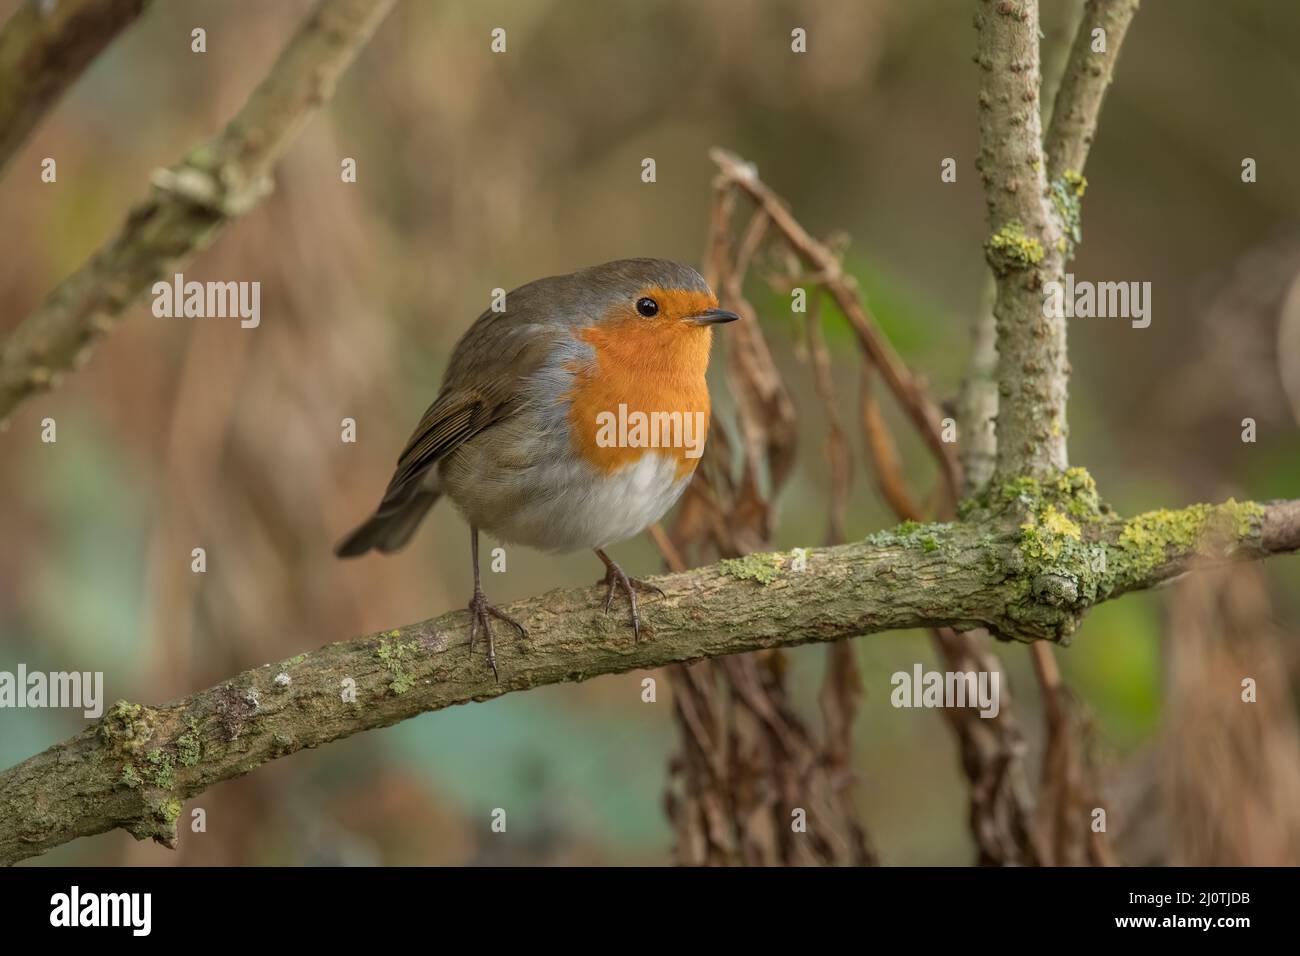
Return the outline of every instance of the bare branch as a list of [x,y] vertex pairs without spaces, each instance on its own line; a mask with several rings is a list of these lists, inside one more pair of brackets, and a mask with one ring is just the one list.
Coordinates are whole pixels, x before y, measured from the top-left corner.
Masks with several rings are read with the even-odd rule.
[[64,0],[58,3],[24,2],[0,31],[0,172],[49,110],[103,49],[150,5],[153,0]]
[[217,138],[193,151],[175,167],[155,173],[153,195],[133,209],[120,233],[75,273],[53,290],[39,309],[27,317],[0,348],[0,423],[28,396],[55,385],[59,375],[81,362],[97,339],[109,331],[127,307],[168,272],[206,246],[229,219],[248,211],[271,190],[270,171],[304,124],[331,97],[334,85],[391,7],[395,0],[321,0],[241,111]]
[[976,495],[985,487],[992,476],[996,463],[996,435],[994,425],[998,410],[996,331],[993,314],[997,288],[992,274],[986,277],[984,291],[972,324],[972,350],[957,399],[957,412],[960,431],[960,458],[964,480],[964,496]]
[[[1048,182],[1064,178],[1067,171],[1078,174],[1083,172],[1105,93],[1112,79],[1118,55],[1130,23],[1139,6],[1139,0],[1087,0],[1082,20],[1076,33],[1057,95],[1044,145],[1047,161]],[[1092,34],[1097,28],[1105,32],[1099,39],[1105,48],[1094,53],[1094,45],[1099,45]]]

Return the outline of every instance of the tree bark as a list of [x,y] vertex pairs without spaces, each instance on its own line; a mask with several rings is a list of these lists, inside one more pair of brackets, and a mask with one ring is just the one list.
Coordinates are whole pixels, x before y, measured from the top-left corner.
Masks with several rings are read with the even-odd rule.
[[[1018,522],[1027,487],[1020,482],[1016,508],[975,521],[902,527],[842,546],[807,551],[805,570],[795,570],[794,554],[753,555],[654,580],[666,596],[644,603],[644,638],[636,645],[621,616],[602,614],[597,587],[554,591],[504,608],[530,630],[528,640],[516,640],[503,629],[498,642],[499,683],[479,656],[466,653],[467,617],[464,611],[347,641],[242,673],[222,684],[160,707],[119,702],[96,725],[0,774],[0,864],[11,864],[73,839],[117,828],[174,845],[182,800],[285,755],[434,710],[539,686],[705,658],[914,627],[986,628],[1008,639],[1066,641],[1089,605],[1124,592],[1153,586],[1198,566],[1300,549],[1300,501],[1258,505],[1232,503],[1141,515],[1128,522],[1108,516],[1086,526],[1086,539],[1106,557],[1037,569]],[[1077,574],[1072,588],[1061,582]]]

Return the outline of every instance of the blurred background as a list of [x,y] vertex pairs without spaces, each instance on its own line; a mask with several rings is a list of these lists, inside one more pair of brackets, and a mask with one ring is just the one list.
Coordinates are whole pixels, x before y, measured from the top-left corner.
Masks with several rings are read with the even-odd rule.
[[[407,435],[436,391],[449,351],[495,289],[627,255],[703,262],[715,145],[745,156],[817,237],[848,234],[845,262],[897,350],[943,400],[958,392],[985,280],[983,202],[976,170],[976,42],[968,2],[498,2],[402,1],[277,168],[277,191],[183,270],[188,280],[261,280],[262,325],[154,318],[142,303],[60,389],[25,403],[0,438],[0,669],[105,671],[105,697],[163,703],[265,662],[463,606],[471,589],[466,527],[450,507],[437,507],[406,552],[339,563],[330,549],[377,501]],[[1072,322],[1071,460],[1089,467],[1104,495],[1123,513],[1234,496],[1300,496],[1300,6],[1271,0],[1146,0],[1129,33],[1090,158],[1077,278],[1153,282],[1153,324],[1143,331],[1115,319]],[[175,853],[116,832],[62,846],[36,864],[491,863],[669,863],[675,836],[664,810],[668,767],[679,747],[666,681],[656,704],[642,704],[639,672],[454,708],[293,756],[200,795],[208,832],[183,835]],[[1300,675],[1300,559],[1285,558],[1102,605],[1056,660],[1091,717],[1091,747],[1122,862],[1300,862],[1300,763],[1292,689]],[[0,181],[0,333],[11,329],[118,229],[152,173],[216,133],[244,102],[309,8],[307,0],[183,0],[154,7],[109,48],[39,128]],[[936,659],[926,634],[906,632],[851,642],[866,694],[853,726],[854,809],[885,864],[970,864],[974,854],[959,754],[940,712],[891,708],[889,675]],[[756,278],[746,287],[799,414],[798,464],[777,502],[776,546],[820,545],[826,524],[825,420],[787,299]],[[485,582],[495,602],[595,580],[601,569],[590,554],[555,559],[511,548],[507,572]],[[0,765],[10,766],[85,726],[79,712],[0,711]],[[999,645],[1033,766],[1043,750],[1042,707],[1026,649]],[[846,530],[853,539],[895,523],[863,465],[861,431],[848,427],[855,460]],[[823,320],[845,421],[856,422],[857,347],[843,319],[828,307]],[[787,654],[790,702],[815,725],[825,653],[806,647]],[[663,566],[653,542],[641,538],[613,549],[628,573],[648,575]],[[1074,3],[1044,3],[1046,59],[1065,45]],[[1260,679],[1261,703],[1243,726],[1236,694],[1243,674]],[[914,439],[901,447],[905,469],[929,482],[933,467]],[[509,840],[489,832],[492,808],[509,808]],[[713,385],[722,422],[732,409],[721,374]],[[507,54],[489,53],[492,28],[507,29]],[[40,183],[40,161],[57,158],[58,183]],[[789,52],[793,27],[807,30],[807,55]],[[190,52],[190,30],[205,27],[208,53]],[[43,417],[57,420],[57,444],[38,440]],[[207,574],[192,574],[190,550],[207,549]],[[1240,181],[1244,157],[1258,161],[1258,183]],[[940,182],[943,158],[957,159],[957,183]],[[340,182],[342,158],[356,159],[357,183]],[[345,417],[357,420],[357,443],[339,441]],[[656,159],[657,182],[641,182],[642,158]],[[1256,443],[1241,442],[1244,417],[1259,423]]]

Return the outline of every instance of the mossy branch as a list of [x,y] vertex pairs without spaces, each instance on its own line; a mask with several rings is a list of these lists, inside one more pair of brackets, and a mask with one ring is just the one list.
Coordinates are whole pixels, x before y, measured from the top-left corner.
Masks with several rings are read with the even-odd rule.
[[331,97],[336,82],[392,6],[395,0],[321,0],[240,112],[217,138],[191,151],[176,167],[155,172],[152,195],[133,209],[119,234],[49,294],[42,305],[19,325],[0,349],[0,424],[24,398],[55,386],[61,374],[76,366],[125,311],[156,282],[207,245],[230,219],[248,211],[271,190],[270,171],[308,119]]
[[57,3],[24,2],[0,31],[0,173],[10,159],[60,97],[104,48],[148,7],[153,0],[61,0]]
[[491,699],[512,691],[716,656],[914,627],[988,628],[1005,639],[1066,641],[1089,606],[1123,592],[1153,586],[1199,565],[1300,549],[1300,503],[1202,505],[1123,521],[1100,505],[1087,474],[1077,470],[1042,484],[1029,479],[994,487],[966,507],[967,521],[925,525],[909,523],[849,545],[807,551],[802,568],[792,553],[759,555],[655,579],[665,597],[643,601],[644,637],[635,645],[622,614],[604,614],[598,588],[563,589],[515,603],[504,610],[526,624],[531,636],[521,641],[503,628],[497,640],[501,679],[496,682],[478,652],[467,653],[467,615],[461,611],[264,665],[179,701],[157,707],[118,702],[103,719],[72,738],[0,773],[0,863],[11,864],[76,838],[119,828],[175,846],[183,800],[280,757],[451,705]]

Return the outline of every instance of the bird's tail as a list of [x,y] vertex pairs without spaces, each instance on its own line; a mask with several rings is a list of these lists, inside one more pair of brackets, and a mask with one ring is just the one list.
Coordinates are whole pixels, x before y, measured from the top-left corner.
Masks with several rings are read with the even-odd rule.
[[438,491],[417,488],[414,492],[404,496],[398,501],[390,501],[387,497],[374,515],[339,542],[335,549],[336,555],[341,558],[359,556],[372,549],[385,553],[396,551],[407,543],[424,516],[440,496]]

